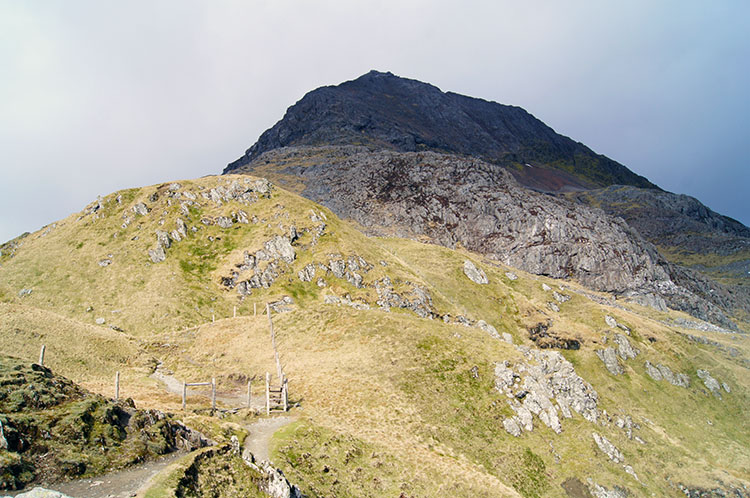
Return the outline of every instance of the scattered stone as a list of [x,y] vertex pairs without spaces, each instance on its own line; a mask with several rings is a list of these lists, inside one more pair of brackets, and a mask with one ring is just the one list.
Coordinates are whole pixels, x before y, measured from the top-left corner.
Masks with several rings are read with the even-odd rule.
[[353,285],[358,288],[363,288],[363,279],[361,275],[355,272],[351,271],[346,271],[345,276],[346,280]]
[[113,263],[111,259],[103,259],[99,261],[98,260],[98,265],[102,267],[105,267]]
[[273,302],[269,303],[269,307],[276,313],[287,312],[292,310],[292,306],[294,302],[292,298],[288,296],[284,296],[283,298],[278,301]]
[[614,486],[611,490],[603,486],[601,486],[595,483],[590,483],[590,490],[595,498],[628,498],[629,494],[626,489],[622,488],[618,486]]
[[216,220],[216,224],[220,227],[226,229],[231,228],[233,224],[231,218],[223,216],[219,216]]
[[102,317],[100,317],[95,319],[95,323],[98,325],[104,325],[105,323],[105,319]]
[[653,366],[650,362],[646,361],[645,365],[647,374],[654,380],[659,381],[663,379],[668,381],[671,384],[679,387],[688,388],[690,385],[690,380],[687,375],[673,372],[668,366],[660,364]]
[[328,266],[335,277],[339,278],[343,278],[345,274],[346,270],[346,265],[344,261],[338,256],[332,256],[332,258],[339,258],[337,259],[329,259],[329,264]]
[[602,452],[606,454],[609,459],[616,463],[620,463],[624,462],[624,458],[621,452],[608,440],[604,437],[594,432],[592,436],[597,445]]
[[506,272],[505,274],[507,278],[511,281],[514,281],[518,279],[518,277],[515,273],[511,272]]
[[477,379],[479,378],[479,373],[478,366],[473,366],[470,370],[470,374],[472,378]]
[[548,301],[547,306],[550,310],[555,312],[559,312],[560,310],[559,306],[554,302],[549,302]]
[[158,263],[162,262],[166,259],[166,255],[164,249],[162,245],[158,245],[153,249],[148,250],[149,257],[153,263]]
[[506,332],[503,332],[502,335],[503,340],[508,343],[510,344],[514,344],[514,343],[512,335]]
[[489,324],[483,320],[479,320],[476,325],[482,330],[488,333],[492,337],[496,339],[501,339],[501,337],[495,328],[495,327]]
[[510,418],[504,418],[503,423],[504,429],[510,434],[515,437],[519,437],[522,433],[521,428],[518,423],[518,419],[515,417]]
[[608,326],[612,328],[613,328],[617,327],[617,323],[615,319],[609,315],[605,315],[605,321]]
[[168,233],[165,231],[160,230],[156,230],[157,240],[157,244],[165,249],[169,248],[171,245],[171,240]]
[[550,326],[549,324],[540,323],[528,329],[529,337],[537,346],[543,349],[554,348],[570,350],[576,350],[580,349],[580,341],[573,339],[560,337],[556,332],[549,330]]
[[57,491],[44,488],[40,487],[36,487],[31,490],[17,495],[16,494],[16,498],[73,498],[69,496]]
[[568,301],[571,297],[568,295],[563,294],[556,292],[558,291],[553,291],[553,295],[554,299],[560,303],[563,303]]
[[315,264],[308,264],[299,271],[298,274],[299,279],[304,282],[310,282],[315,276]]
[[174,182],[176,183],[171,183],[168,188],[168,190],[174,192],[179,190],[182,188],[181,184]]
[[553,289],[550,286],[545,283],[542,283],[542,287],[543,291],[550,291]]
[[624,465],[623,467],[626,472],[627,473],[632,476],[633,476],[636,481],[640,482],[640,480],[631,465]]
[[19,291],[18,294],[19,297],[24,297],[32,294],[33,290],[34,289],[28,288],[24,288]]
[[488,284],[489,282],[486,275],[484,271],[474,265],[474,263],[469,260],[465,260],[463,268],[464,273],[469,279],[478,284]]
[[242,210],[239,210],[236,215],[235,220],[239,223],[244,224],[248,224],[249,220],[248,216],[246,212]]
[[708,371],[699,369],[697,371],[697,376],[702,380],[704,384],[716,397],[721,398],[721,392],[720,394],[721,385],[716,379],[712,377]]
[[722,387],[727,393],[731,393],[730,387],[726,383],[722,382]]
[[633,347],[625,336],[621,334],[615,334],[614,341],[617,346],[617,352],[620,357],[625,360],[636,357],[640,352],[638,349]]
[[138,214],[136,215],[144,216],[148,214],[149,210],[145,204],[141,202],[142,203],[138,203],[132,208],[134,213]]
[[296,257],[296,253],[288,238],[281,236],[275,236],[264,244],[264,248],[265,250],[271,258],[277,258],[287,263],[292,263]]
[[624,373],[624,369],[619,363],[615,349],[611,347],[604,348],[606,349],[595,350],[595,352],[600,359],[605,365],[608,371],[613,375],[619,375]]
[[323,278],[318,278],[317,282],[317,286],[321,288],[328,286]]

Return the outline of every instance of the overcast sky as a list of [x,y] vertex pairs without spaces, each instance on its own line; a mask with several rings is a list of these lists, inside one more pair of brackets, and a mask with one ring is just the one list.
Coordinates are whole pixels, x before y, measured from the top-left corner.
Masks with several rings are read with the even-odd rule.
[[694,195],[713,209],[750,225],[748,152],[750,148],[750,1],[530,1],[242,1],[22,1],[0,0],[0,242],[77,212],[96,197],[124,188],[220,173],[310,89],[351,80],[373,68],[424,81],[450,91],[523,107],[558,131],[622,163],[669,191]]

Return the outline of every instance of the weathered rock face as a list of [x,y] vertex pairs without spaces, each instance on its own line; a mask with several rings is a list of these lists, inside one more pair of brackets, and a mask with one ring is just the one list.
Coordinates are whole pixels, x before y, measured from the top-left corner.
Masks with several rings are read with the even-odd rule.
[[[406,152],[433,150],[480,157],[486,161],[501,165],[521,164],[546,165],[544,169],[528,167],[514,172],[525,184],[548,190],[558,190],[571,186],[626,184],[652,188],[656,186],[618,163],[595,153],[585,146],[557,133],[523,109],[442,91],[435,86],[385,73],[372,71],[354,80],[313,90],[288,109],[284,118],[263,134],[244,156],[226,167],[225,173],[232,171],[256,159],[265,152],[287,146],[307,146],[364,144]],[[583,161],[587,168],[572,168]]]
[[[678,272],[646,241],[621,219],[609,217],[600,210],[522,188],[505,170],[478,160],[427,152],[423,153],[372,152],[352,147],[329,148],[325,161],[310,160],[305,166],[286,166],[280,173],[300,177],[306,186],[303,195],[328,207],[341,216],[352,218],[375,233],[428,238],[435,243],[449,247],[462,246],[514,267],[555,278],[574,278],[592,288],[639,299],[654,297],[664,300],[671,306],[727,327],[733,325],[707,292],[700,295],[690,289],[709,289],[709,284],[689,278],[690,272]],[[283,149],[270,152],[259,158],[255,164],[294,162],[292,158],[321,156],[317,149]],[[673,275],[678,276],[683,286],[675,282]],[[252,171],[252,164],[244,171]]]

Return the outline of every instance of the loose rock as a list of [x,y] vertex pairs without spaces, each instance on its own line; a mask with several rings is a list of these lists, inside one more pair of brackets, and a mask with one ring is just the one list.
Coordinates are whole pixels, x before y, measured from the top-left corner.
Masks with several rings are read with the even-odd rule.
[[465,260],[463,270],[465,274],[469,279],[478,284],[488,284],[488,279],[485,273],[481,269],[476,267],[473,262],[469,260]]

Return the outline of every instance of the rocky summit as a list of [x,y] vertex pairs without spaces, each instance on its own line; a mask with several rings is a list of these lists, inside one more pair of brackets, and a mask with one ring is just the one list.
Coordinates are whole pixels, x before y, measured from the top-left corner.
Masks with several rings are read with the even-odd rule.
[[283,119],[261,135],[257,142],[240,158],[227,166],[224,172],[229,173],[255,160],[267,151],[289,146],[362,145],[377,149],[385,148],[401,152],[432,151],[478,157],[491,164],[507,167],[523,184],[545,190],[563,190],[622,184],[651,188],[657,187],[617,162],[594,152],[584,145],[559,134],[520,107],[504,105],[441,90],[433,85],[396,76],[388,72],[372,71],[356,79],[337,86],[326,86],[310,92],[288,110]]
[[737,330],[738,320],[750,319],[750,283],[746,266],[750,266],[750,229],[703,206],[694,199],[665,192],[628,169],[557,133],[522,109],[441,91],[432,85],[373,71],[355,80],[314,90],[289,109],[283,119],[264,133],[244,155],[224,170],[265,175],[367,228],[370,233],[421,238],[448,247],[462,246],[504,263],[539,275],[574,279],[596,290],[610,292],[656,309],[672,307],[727,329]]

